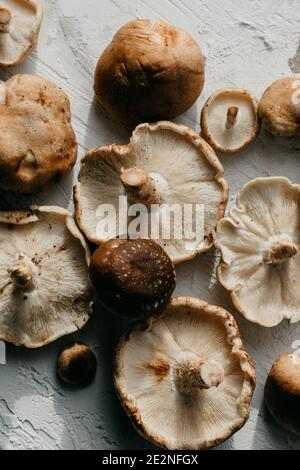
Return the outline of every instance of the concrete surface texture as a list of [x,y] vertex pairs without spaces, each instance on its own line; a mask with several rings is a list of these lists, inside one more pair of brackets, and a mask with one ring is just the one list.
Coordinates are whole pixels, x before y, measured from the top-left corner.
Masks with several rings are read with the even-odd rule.
[[[235,87],[249,88],[259,97],[267,86],[274,80],[290,73],[300,72],[300,54],[299,50],[300,28],[299,2],[295,0],[240,1],[205,0],[44,0],[45,15],[38,48],[24,64],[14,69],[1,70],[0,77],[3,81],[16,72],[40,74],[61,86],[71,99],[74,126],[79,142],[79,159],[91,147],[114,142],[125,143],[128,139],[127,131],[102,116],[94,100],[92,87],[94,69],[99,55],[120,26],[134,18],[161,18],[190,32],[205,51],[207,64],[205,88],[200,99],[192,109],[177,120],[193,128],[199,129],[200,109],[206,99],[216,88]],[[99,310],[83,331],[36,351],[7,346],[7,365],[0,365],[0,449],[141,449],[152,448],[132,428],[115,395],[112,383],[112,351],[126,324]],[[294,341],[300,340],[300,324],[289,325],[286,321],[276,328],[267,329],[249,323],[236,312],[227,293],[215,279],[216,253],[211,252],[177,268],[178,277],[177,294],[195,296],[225,307],[235,315],[247,348],[252,355],[257,369],[257,384],[249,420],[243,429],[217,449],[300,449],[300,441],[275,425],[262,406],[263,388],[267,373],[278,354],[292,349]],[[283,175],[300,184],[300,142],[294,139],[274,138],[263,131],[255,144],[236,155],[220,156],[230,187],[230,206],[234,201],[236,193],[249,180],[256,176]],[[55,374],[56,357],[61,347],[76,338],[89,343],[94,349],[98,358],[98,371],[95,383],[84,389],[64,388],[58,381]],[[1,209],[27,207],[31,202],[61,205],[72,208],[72,186],[78,170],[78,164],[74,172],[46,193],[31,197],[13,197],[4,193],[0,194]]]

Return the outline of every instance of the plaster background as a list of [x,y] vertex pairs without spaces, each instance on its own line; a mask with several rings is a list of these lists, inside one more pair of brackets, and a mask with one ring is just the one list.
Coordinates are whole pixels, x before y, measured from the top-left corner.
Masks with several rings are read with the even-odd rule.
[[[251,89],[258,97],[272,81],[291,72],[300,72],[299,57],[294,59],[300,37],[300,23],[299,2],[295,0],[230,0],[81,0],[44,0],[45,17],[37,50],[23,65],[14,69],[0,71],[0,78],[4,80],[16,72],[38,73],[60,85],[71,98],[74,126],[79,142],[79,161],[85,151],[94,146],[113,142],[124,143],[128,140],[127,132],[104,118],[93,100],[92,82],[95,65],[99,55],[119,27],[133,18],[161,18],[190,32],[205,51],[207,60],[206,84],[202,95],[196,106],[177,121],[199,130],[199,118],[201,106],[213,90],[222,87],[243,87]],[[126,325],[98,310],[84,330],[35,352],[7,346],[7,365],[0,365],[0,449],[142,449],[151,447],[132,429],[114,393],[111,378],[111,360],[114,347]],[[236,316],[247,348],[252,355],[257,369],[257,386],[253,400],[250,419],[243,429],[222,445],[218,449],[300,449],[300,440],[280,430],[266,413],[262,404],[263,386],[268,370],[278,354],[290,349],[294,340],[300,339],[300,324],[289,326],[287,322],[270,330],[246,322],[235,310],[228,295],[216,281],[214,272],[216,259],[214,251],[178,268],[177,294],[196,296],[227,308]],[[300,184],[300,142],[293,139],[274,138],[263,131],[255,144],[236,155],[220,157],[230,186],[230,205],[238,191],[248,180],[258,176],[283,175]],[[88,388],[76,390],[63,387],[57,380],[55,373],[55,361],[60,348],[74,338],[89,342],[96,352],[99,366],[95,382]],[[31,202],[63,205],[71,208],[72,185],[78,170],[78,164],[74,172],[45,194],[22,198],[0,193],[0,209],[27,207]]]

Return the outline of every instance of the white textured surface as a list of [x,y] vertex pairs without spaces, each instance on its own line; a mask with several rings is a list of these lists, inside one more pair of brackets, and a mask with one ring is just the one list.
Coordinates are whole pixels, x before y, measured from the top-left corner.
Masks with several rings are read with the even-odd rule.
[[[79,140],[81,157],[86,150],[96,145],[117,142],[126,142],[128,137],[125,131],[102,117],[93,99],[92,85],[94,68],[98,57],[117,29],[125,22],[136,17],[160,18],[186,29],[199,41],[207,56],[206,84],[201,99],[180,121],[192,127],[199,128],[200,107],[212,91],[221,87],[233,87],[250,88],[258,97],[273,80],[290,73],[289,65],[299,72],[299,58],[289,62],[295,55],[300,34],[299,5],[298,0],[232,1],[215,0],[76,0],[44,0],[46,12],[37,51],[21,66],[14,70],[1,71],[0,76],[3,80],[15,72],[24,72],[41,74],[57,83],[69,94],[72,103],[73,123]],[[67,337],[39,351],[28,351],[8,346],[6,366],[0,366],[0,449],[132,449],[149,448],[148,444],[135,433],[123,412],[113,391],[111,376],[112,351],[125,324],[98,312],[84,330],[74,336],[92,344],[98,357],[99,367],[95,383],[86,389],[72,390],[60,386],[55,375],[55,362],[59,349],[73,338]],[[229,449],[279,449],[300,448],[300,441],[279,429],[266,414],[262,404],[263,385],[269,368],[278,354],[291,348],[292,341],[300,339],[300,324],[290,325],[284,323],[271,330],[247,323],[235,312],[228,295],[216,281],[214,272],[216,260],[212,252],[178,268],[178,281],[177,294],[196,296],[227,308],[236,315],[246,346],[252,354],[257,370],[257,386],[253,401],[250,419],[243,429],[218,448]],[[221,156],[230,186],[230,198],[231,204],[239,187],[255,176],[283,175],[300,184],[300,142],[271,137],[263,132],[256,143],[247,150],[233,156]],[[71,203],[72,182],[77,170],[47,194],[35,197],[34,202],[55,203],[68,207]],[[33,199],[12,197],[0,193],[1,208],[26,206]]]

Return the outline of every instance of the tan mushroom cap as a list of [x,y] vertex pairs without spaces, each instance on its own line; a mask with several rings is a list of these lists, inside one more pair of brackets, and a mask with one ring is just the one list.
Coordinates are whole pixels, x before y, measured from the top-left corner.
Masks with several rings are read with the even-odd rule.
[[230,291],[234,303],[237,308],[248,320],[266,327],[275,326],[284,319],[288,319],[292,322],[300,321],[300,293],[299,289],[300,277],[300,254],[299,250],[300,236],[300,186],[292,183],[286,178],[282,177],[256,178],[246,184],[237,197],[236,206],[229,212],[229,216],[221,220],[218,224],[215,236],[215,246],[221,250],[222,260],[218,269],[218,277],[223,286]]
[[288,431],[296,434],[300,437],[300,358],[296,354],[286,353],[276,359],[272,367],[267,379],[264,392],[264,400],[268,409],[278,424]]
[[89,249],[71,214],[67,211],[58,207],[41,207],[29,212],[0,212],[0,339],[18,345],[35,348],[45,345],[64,335],[74,332],[84,326],[90,316],[93,298],[93,291],[88,279]]
[[250,91],[239,89],[222,89],[215,92],[207,101],[203,108],[201,116],[202,137],[217,151],[225,153],[234,153],[249,145],[256,138],[260,131],[261,126],[257,106],[257,101]]
[[268,87],[260,100],[258,108],[263,127],[273,134],[283,136],[292,136],[300,134],[300,78],[296,76],[292,77],[287,77],[277,80]]
[[[140,236],[146,238],[152,234],[152,227],[156,236],[151,237],[163,247],[174,262],[178,263],[193,258],[196,254],[207,251],[212,245],[211,234],[218,220],[223,216],[227,202],[228,190],[223,168],[211,147],[194,131],[184,126],[165,121],[153,124],[142,124],[136,128],[128,145],[114,145],[93,149],[83,158],[77,184],[74,189],[74,199],[77,221],[81,229],[89,240],[97,244],[124,234],[124,228],[118,225],[116,235],[105,238],[104,232],[99,229],[101,219],[97,211],[99,205],[109,204],[114,206],[118,212],[120,196],[127,196],[129,208],[136,203],[142,204],[149,209],[144,216],[148,218],[150,208],[157,211],[158,219],[151,219],[149,232]],[[181,209],[186,204],[191,204],[193,220],[198,232],[205,235],[200,241],[195,237],[185,238],[183,230],[179,230],[182,238],[178,237],[172,223],[169,239],[162,238],[163,228],[167,228],[165,215],[172,204],[178,204]],[[196,204],[204,204],[204,228],[202,219],[195,216]],[[186,231],[193,229],[186,223],[185,227]],[[159,207],[153,208],[152,203],[157,203]]]
[[115,387],[125,410],[140,433],[147,439],[158,446],[170,449],[205,449],[216,445],[228,438],[243,426],[249,415],[250,403],[255,384],[255,370],[250,357],[243,347],[237,325],[232,315],[220,308],[194,298],[182,297],[173,299],[161,316],[147,329],[142,325],[137,325],[121,339],[115,356]]
[[77,145],[75,135],[70,123],[71,117],[69,100],[63,91],[50,81],[38,76],[25,74],[14,76],[0,85],[0,189],[23,193],[30,193],[43,188],[46,184],[71,170],[77,158]]
[[0,0],[0,66],[15,66],[24,61],[36,45],[43,17],[43,8],[39,1],[35,0]]

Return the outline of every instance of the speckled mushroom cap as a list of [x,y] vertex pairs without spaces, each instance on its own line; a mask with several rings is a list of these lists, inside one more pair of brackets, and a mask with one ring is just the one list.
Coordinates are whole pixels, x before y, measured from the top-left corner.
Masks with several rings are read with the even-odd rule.
[[36,45],[43,17],[43,8],[40,2],[36,0],[1,0],[0,5],[0,66],[15,66],[24,61]]
[[202,90],[204,83],[204,59],[200,48],[190,35],[182,29],[170,25],[161,20],[138,19],[131,21],[119,30],[101,56],[97,65],[95,74],[94,91],[105,114],[114,120],[122,122],[126,127],[132,127],[142,122],[152,122],[163,119],[171,119],[185,112],[196,101]]
[[109,310],[132,319],[138,319],[149,314],[157,314],[166,306],[175,288],[176,276],[173,263],[162,247],[153,241],[145,239],[127,240],[117,240],[106,241],[93,253],[89,269],[91,281],[95,288],[100,302]]
[[[112,145],[93,149],[83,158],[77,184],[74,189],[74,201],[77,221],[81,229],[88,239],[94,243],[99,244],[109,239],[124,235],[124,228],[118,224],[116,232],[112,237],[100,229],[103,216],[99,211],[99,207],[114,207],[118,215],[120,204],[119,196],[127,196],[129,209],[136,207],[136,203],[143,204],[147,211],[140,214],[141,223],[148,219],[150,208],[159,217],[149,220],[149,232],[140,236],[147,239],[151,233],[158,234],[151,237],[163,247],[174,262],[178,263],[193,258],[196,254],[207,251],[212,245],[212,232],[218,220],[223,216],[227,202],[228,190],[223,168],[211,147],[194,131],[184,126],[165,121],[157,123],[139,125],[135,130],[128,145]],[[168,225],[165,217],[173,204],[178,204],[182,210],[185,205],[190,205],[194,226],[193,230],[185,217],[185,232],[180,229],[179,224],[170,224],[170,233],[167,239],[162,236]],[[204,219],[196,217],[196,204],[204,205]],[[201,237],[186,237],[184,233],[195,231],[195,226]],[[175,231],[179,228],[179,237]]]
[[146,330],[144,325],[136,325],[121,340],[117,349],[115,359],[115,386],[123,406],[138,431],[147,439],[158,446],[170,449],[183,449],[190,450],[207,449],[225,440],[243,426],[248,417],[251,399],[255,384],[255,371],[250,357],[243,347],[237,325],[232,315],[220,308],[197,299],[183,297],[173,299],[164,312]]
[[277,80],[268,87],[261,98],[258,108],[263,127],[273,134],[283,136],[292,136],[300,134],[300,78],[296,76],[291,77],[287,77]]
[[217,151],[225,153],[235,153],[249,145],[257,136],[260,131],[261,125],[258,113],[258,107],[256,99],[250,91],[239,89],[220,89],[213,94],[207,101],[203,108],[201,116],[201,126],[203,138]]
[[272,367],[267,379],[264,392],[264,400],[268,409],[278,424],[288,431],[300,436],[300,358],[296,354],[286,353],[276,359]]
[[76,161],[77,153],[76,137],[70,123],[71,116],[69,100],[63,91],[50,81],[38,76],[24,74],[14,76],[5,82],[0,84],[0,189],[24,193],[30,193],[43,188],[46,184],[71,170]]
[[89,253],[86,243],[71,214],[66,210],[56,207],[41,207],[29,212],[0,212],[0,339],[18,345],[35,348],[45,345],[64,335],[74,332],[84,326],[90,316],[93,297],[93,291],[88,278],[88,269]]
[[221,220],[217,227],[215,238],[215,246],[221,250],[222,260],[218,269],[218,277],[223,286],[231,292],[232,299],[236,307],[248,320],[266,327],[275,326],[284,319],[288,319],[292,322],[300,321],[300,293],[299,289],[300,275],[300,255],[299,251],[300,235],[300,186],[292,183],[286,178],[282,177],[256,178],[246,184],[237,197],[236,206],[229,212],[229,216]]

